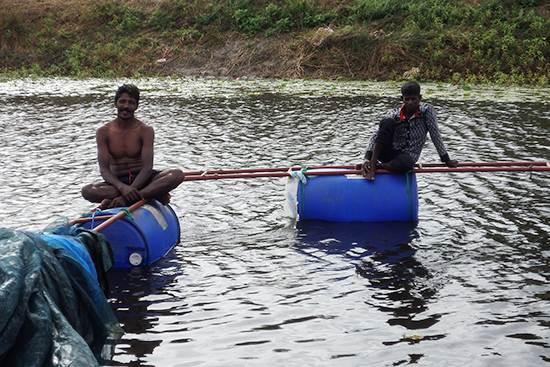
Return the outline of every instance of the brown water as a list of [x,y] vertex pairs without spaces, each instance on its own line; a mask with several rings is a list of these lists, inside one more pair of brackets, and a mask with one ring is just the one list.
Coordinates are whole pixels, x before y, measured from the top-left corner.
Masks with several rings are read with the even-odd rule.
[[[550,173],[539,173],[438,173],[419,175],[419,223],[360,224],[332,223],[294,223],[284,212],[284,180],[276,178],[185,182],[173,192],[172,206],[180,218],[182,230],[181,244],[164,260],[150,268],[110,275],[113,289],[111,303],[126,333],[116,349],[113,366],[394,366],[412,364],[423,366],[550,366],[550,225]],[[347,164],[360,163],[367,139],[384,113],[398,103],[396,86],[360,83],[298,82],[241,82],[170,80],[135,81],[143,90],[138,116],[156,129],[156,167],[179,167],[185,170]],[[21,80],[0,82],[0,147],[0,227],[40,230],[60,215],[72,218],[92,207],[80,197],[80,187],[100,178],[95,157],[94,131],[114,116],[113,95],[121,81]],[[424,98],[437,107],[441,130],[452,157],[464,162],[517,161],[550,161],[550,110],[541,91],[466,90],[449,86],[425,88]],[[437,152],[429,141],[420,162],[438,162]]]

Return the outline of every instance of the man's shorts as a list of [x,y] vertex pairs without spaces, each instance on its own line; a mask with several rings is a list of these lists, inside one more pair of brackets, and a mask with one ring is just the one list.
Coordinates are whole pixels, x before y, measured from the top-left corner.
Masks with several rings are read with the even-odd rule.
[[[387,118],[381,121],[376,141],[385,145],[378,158],[383,163],[389,163],[391,167],[391,171],[399,173],[406,173],[414,167],[414,159],[408,154],[397,150],[393,150],[393,139],[397,123],[395,119]],[[367,152],[367,156],[372,156],[372,152]]]
[[[139,173],[141,171],[135,171],[133,172],[129,172],[125,175],[117,176],[118,180],[123,183],[127,185],[131,185],[135,178]],[[150,184],[155,176],[159,174],[162,171],[156,170],[152,170],[151,174],[145,185],[146,186]]]

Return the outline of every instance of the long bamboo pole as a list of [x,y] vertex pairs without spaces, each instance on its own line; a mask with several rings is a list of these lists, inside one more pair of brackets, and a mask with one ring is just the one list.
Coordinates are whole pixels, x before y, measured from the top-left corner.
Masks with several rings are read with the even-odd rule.
[[520,172],[543,171],[550,171],[550,167],[542,166],[527,166],[523,167],[468,167],[446,168],[441,167],[427,168],[422,168],[414,169],[409,172],[413,173],[423,173],[446,172]]
[[[298,170],[305,169],[306,167],[301,167],[295,166],[297,167],[288,167],[266,168],[256,168],[240,169],[218,170],[192,171],[188,172],[184,172],[184,176],[211,175],[239,174],[242,173],[254,173],[277,172],[286,172],[289,170]],[[356,166],[346,165],[340,166],[321,166],[307,167],[308,169],[352,169]]]
[[[266,176],[263,174],[278,172],[298,171],[303,169],[312,170],[320,169],[337,170],[342,169],[353,170],[357,167],[354,165],[337,165],[335,166],[319,166],[301,167],[297,166],[293,167],[263,168],[232,169],[226,170],[216,170],[194,171],[184,172],[186,177],[193,177],[193,180],[199,180],[195,176],[227,175],[259,173],[263,175],[257,177],[278,177],[279,175],[270,176]],[[523,166],[545,166],[550,167],[550,162],[471,162],[469,163],[458,163],[458,168],[465,167],[490,167]],[[418,169],[440,167],[447,167],[444,163],[429,163],[425,164],[419,163],[414,166]],[[349,172],[344,173],[349,175]],[[282,177],[286,175],[280,175]]]
[[[450,168],[443,164],[420,164],[409,172],[413,173],[467,172],[518,172],[541,171],[550,171],[550,162],[488,162],[474,163],[459,163],[457,168]],[[185,181],[208,180],[239,178],[285,177],[290,177],[288,170],[302,170],[301,166],[292,168],[279,168],[257,169],[205,171],[185,172]],[[357,166],[325,166],[321,167],[310,167],[302,173],[306,176],[319,176],[338,175],[361,174],[361,171],[355,169]],[[376,174],[387,174],[392,172],[379,169]],[[319,169],[321,168],[325,169],[322,171],[310,171]]]
[[[545,166],[550,167],[550,162],[540,161],[538,162],[472,162],[458,163],[458,167],[497,167],[518,166]],[[444,163],[433,163],[423,164],[419,163],[414,166],[419,168],[430,167],[447,167]]]

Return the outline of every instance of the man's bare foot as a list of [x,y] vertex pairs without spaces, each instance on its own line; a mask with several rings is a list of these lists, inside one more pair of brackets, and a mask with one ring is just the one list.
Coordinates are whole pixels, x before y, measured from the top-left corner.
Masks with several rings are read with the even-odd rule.
[[165,205],[169,204],[171,199],[171,195],[168,193],[155,198],[157,200],[162,204]]
[[110,205],[109,203],[109,208],[111,208],[124,207],[129,205],[126,201],[122,196],[120,196],[111,200]]
[[99,208],[102,210],[104,210],[109,208],[112,201],[111,199],[105,199],[101,201]]
[[366,175],[364,175],[367,180],[375,180],[375,176],[376,172],[377,169],[381,169],[391,171],[391,163],[383,163],[377,162],[376,166],[373,168],[374,167],[369,167],[368,172],[367,170]]
[[372,167],[371,162],[368,160],[367,160],[363,163],[361,171],[364,178],[366,178],[368,180],[374,180],[375,176],[376,168],[377,168],[375,163],[375,167]]
[[375,180],[375,170],[371,169],[363,176],[368,180]]

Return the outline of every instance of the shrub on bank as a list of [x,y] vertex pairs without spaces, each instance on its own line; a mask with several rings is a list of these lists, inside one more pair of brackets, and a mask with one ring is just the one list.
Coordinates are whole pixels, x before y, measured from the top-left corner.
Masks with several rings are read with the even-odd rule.
[[[155,75],[174,73],[177,62],[200,63],[233,42],[238,45],[232,56],[226,56],[233,66],[227,69],[226,76],[237,66],[245,67],[265,63],[270,59],[281,60],[278,67],[255,68],[259,77],[305,77],[379,79],[385,80],[412,77],[425,80],[541,84],[548,83],[550,51],[547,38],[550,33],[550,6],[541,0],[466,0],[460,1],[438,0],[230,0],[214,1],[192,0],[162,0],[158,2],[99,0],[72,0],[69,8],[63,0],[30,1],[26,6],[6,0],[0,5],[0,72],[5,75],[23,75],[31,73],[38,75],[99,76]],[[162,59],[172,59],[171,67],[157,63]],[[224,76],[223,65],[214,64],[219,67],[219,76]]]

